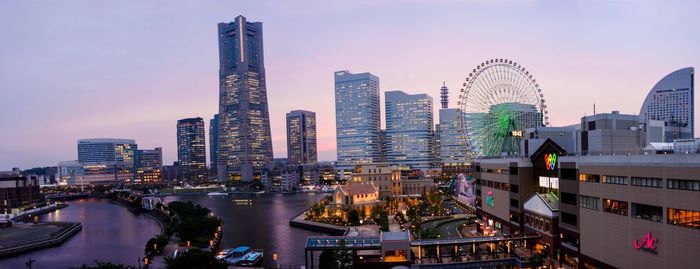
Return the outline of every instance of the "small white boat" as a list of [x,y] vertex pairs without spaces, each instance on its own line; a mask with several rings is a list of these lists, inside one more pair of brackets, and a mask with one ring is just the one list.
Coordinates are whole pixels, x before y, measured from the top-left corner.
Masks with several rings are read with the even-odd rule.
[[225,192],[210,192],[206,194],[209,196],[226,196],[229,194]]
[[250,199],[237,199],[233,200],[234,204],[241,205],[252,205],[253,203],[254,202]]

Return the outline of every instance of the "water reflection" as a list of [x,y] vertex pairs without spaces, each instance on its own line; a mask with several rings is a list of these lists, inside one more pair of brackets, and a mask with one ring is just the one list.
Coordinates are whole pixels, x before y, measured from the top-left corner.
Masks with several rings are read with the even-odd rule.
[[69,207],[60,210],[52,213],[40,216],[40,221],[80,221],[83,225],[83,230],[60,245],[55,247],[42,249],[15,257],[0,260],[0,269],[7,269],[26,268],[25,262],[30,258],[36,260],[32,268],[68,268],[72,266],[78,266],[84,263],[92,264],[94,260],[110,261],[137,266],[137,258],[143,256],[143,248],[147,239],[160,232],[160,226],[152,219],[142,214],[136,215],[124,208],[110,203],[106,200],[92,199],[83,199],[71,202]]
[[[309,207],[322,198],[323,194],[312,194],[301,193],[297,194],[281,194],[247,195],[242,194],[225,196],[180,196],[166,197],[165,202],[177,200],[189,200],[209,208],[217,215],[224,219],[224,248],[246,245],[255,248],[261,248],[265,250],[265,258],[268,263],[273,253],[278,254],[278,263],[286,265],[304,265],[304,249],[306,237],[310,235],[321,235],[323,234],[292,227],[288,225],[289,220]],[[253,205],[240,205],[234,204],[233,199],[252,199]]]

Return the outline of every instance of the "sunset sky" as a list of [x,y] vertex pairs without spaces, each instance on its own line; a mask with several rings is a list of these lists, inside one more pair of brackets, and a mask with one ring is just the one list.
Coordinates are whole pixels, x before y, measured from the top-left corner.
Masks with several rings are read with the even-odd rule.
[[472,68],[486,59],[507,58],[519,62],[535,76],[544,93],[553,127],[578,123],[581,116],[592,114],[594,102],[597,112],[619,111],[637,115],[646,94],[657,81],[672,71],[689,66],[700,67],[700,1],[669,2],[624,1],[606,2],[579,1],[187,1],[0,1],[0,170],[57,165],[59,161],[77,159],[77,140],[83,138],[110,137],[135,139],[140,148],[164,147],[164,165],[176,160],[176,120],[188,117],[203,117],[208,128],[210,118],[218,111],[218,64],[217,23],[232,21],[236,15],[245,15],[249,21],[263,22],[266,76],[275,157],[286,157],[285,113],[295,108],[317,112],[319,160],[335,160],[334,71],[371,72],[380,78],[382,111],[384,104],[384,90],[403,90],[409,93],[429,93],[438,104],[440,87],[444,80],[451,91],[450,106],[456,106],[459,87]]

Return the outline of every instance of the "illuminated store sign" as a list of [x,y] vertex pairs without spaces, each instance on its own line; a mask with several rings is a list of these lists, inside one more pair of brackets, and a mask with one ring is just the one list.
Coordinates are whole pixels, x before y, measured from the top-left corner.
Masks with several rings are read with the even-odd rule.
[[494,200],[492,191],[488,191],[486,201],[487,205],[492,206],[490,207],[494,207]]
[[553,177],[548,177],[540,176],[539,179],[539,186],[542,187],[548,188],[559,189],[559,178]]
[[641,241],[640,241],[636,239],[634,240],[633,245],[635,249],[640,249],[656,253],[656,248],[658,248],[654,245],[658,242],[658,238],[652,237],[650,233],[646,233],[646,234],[642,239]]
[[546,170],[551,171],[553,171],[554,170],[556,165],[557,157],[556,153],[553,153],[549,154],[545,154],[544,157],[545,164],[546,168]]

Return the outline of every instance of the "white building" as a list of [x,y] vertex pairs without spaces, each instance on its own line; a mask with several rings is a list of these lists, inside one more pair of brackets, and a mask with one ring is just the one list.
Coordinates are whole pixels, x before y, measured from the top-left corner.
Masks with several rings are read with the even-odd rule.
[[674,71],[663,78],[650,90],[640,110],[640,121],[651,120],[662,120],[666,122],[665,142],[671,142],[675,139],[693,138],[694,132],[694,67],[689,67]]
[[389,91],[385,93],[386,97],[386,148],[387,162],[396,165],[405,166],[409,166],[414,169],[426,170],[430,168],[433,161],[433,98],[426,94],[416,94],[412,95],[399,91]]

